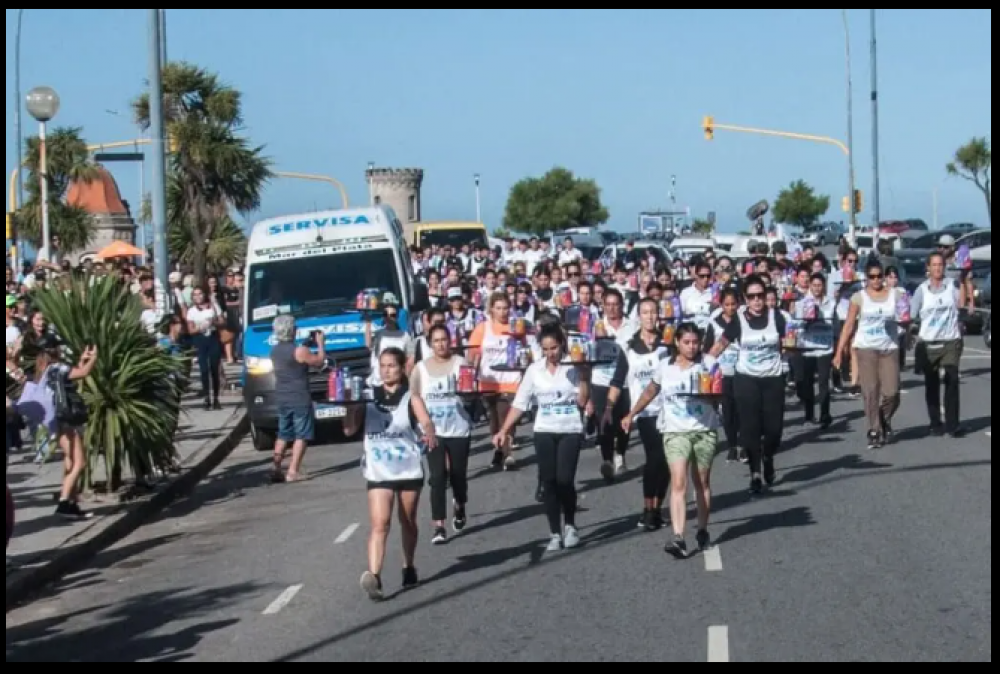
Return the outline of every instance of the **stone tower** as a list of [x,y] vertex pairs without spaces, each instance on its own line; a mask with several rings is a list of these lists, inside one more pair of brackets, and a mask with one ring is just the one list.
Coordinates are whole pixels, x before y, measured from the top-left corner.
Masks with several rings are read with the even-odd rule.
[[111,173],[102,166],[98,166],[96,178],[89,183],[83,182],[74,182],[70,185],[66,199],[68,204],[83,209],[93,217],[95,222],[94,236],[87,251],[74,251],[67,256],[74,264],[84,257],[91,257],[118,240],[136,246],[137,227],[127,203],[122,199],[118,185]]
[[413,224],[421,221],[421,212],[422,208],[421,191],[425,172],[421,169],[391,169],[377,168],[367,171],[366,176],[374,205],[384,205],[392,208],[407,231],[411,231]]

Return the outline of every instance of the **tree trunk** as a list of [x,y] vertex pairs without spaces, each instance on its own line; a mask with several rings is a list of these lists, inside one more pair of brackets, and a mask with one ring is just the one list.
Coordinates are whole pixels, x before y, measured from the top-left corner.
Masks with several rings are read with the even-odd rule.
[[208,246],[203,235],[198,234],[192,237],[192,260],[193,272],[198,286],[204,286],[206,283],[208,270],[207,265]]
[[984,190],[983,189],[987,205],[987,213],[989,222],[991,227],[991,189],[988,185]]

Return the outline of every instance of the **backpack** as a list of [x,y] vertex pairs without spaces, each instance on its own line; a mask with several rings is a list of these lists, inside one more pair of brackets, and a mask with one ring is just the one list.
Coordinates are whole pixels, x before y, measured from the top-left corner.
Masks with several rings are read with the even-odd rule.
[[61,424],[72,427],[82,427],[87,423],[89,415],[88,410],[75,382],[70,381],[69,376],[57,370],[54,377],[51,372],[46,375],[48,385],[53,394],[56,420]]

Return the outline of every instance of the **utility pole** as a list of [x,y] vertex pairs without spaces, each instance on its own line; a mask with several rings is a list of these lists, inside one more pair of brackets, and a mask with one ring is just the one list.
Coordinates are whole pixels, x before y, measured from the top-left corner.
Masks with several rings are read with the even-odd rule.
[[874,175],[872,200],[876,238],[880,230],[881,217],[880,202],[880,146],[879,133],[880,129],[879,116],[878,48],[877,41],[877,9],[871,9],[871,68],[872,90],[871,99],[872,105],[873,165]]
[[[24,103],[21,92],[21,40],[23,9],[18,9],[16,25],[15,48],[15,103],[14,116],[17,153],[17,203],[9,205],[13,214],[23,206],[23,174],[24,176],[22,113],[22,107]],[[15,219],[15,235],[12,243],[13,251],[11,262],[15,275],[19,273],[19,262],[24,256],[24,251],[20,244],[20,232]]]
[[151,168],[151,192],[154,248],[153,246],[155,275],[165,292],[169,285],[169,264],[166,235],[167,223],[166,194],[166,161],[162,79],[162,54],[161,9],[149,9],[149,37],[148,41],[149,61],[150,136],[152,148],[150,160]]
[[167,40],[167,28],[166,9],[160,9],[160,36],[160,51],[161,67],[165,67],[168,63]]
[[849,192],[848,199],[850,204],[851,222],[850,237],[852,246],[855,245],[858,225],[857,210],[855,206],[856,198],[856,179],[854,159],[854,132],[853,109],[853,82],[851,38],[849,15],[847,9],[842,9],[842,14],[845,32],[846,48],[847,96],[848,145],[849,163]]

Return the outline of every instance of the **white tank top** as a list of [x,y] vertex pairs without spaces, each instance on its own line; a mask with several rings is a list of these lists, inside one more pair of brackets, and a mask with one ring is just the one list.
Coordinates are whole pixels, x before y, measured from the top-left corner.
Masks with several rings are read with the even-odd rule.
[[956,291],[951,285],[952,281],[944,280],[946,287],[942,293],[932,293],[930,287],[930,281],[923,283],[923,301],[918,319],[921,323],[920,330],[920,339],[925,342],[938,342],[957,341],[962,339],[959,321],[959,307],[956,297]]
[[[812,299],[816,310],[817,321],[805,322],[800,341],[802,348],[806,350],[805,357],[816,358],[832,355],[836,346],[835,342],[836,338],[834,327],[834,321],[837,315],[837,303],[833,300],[825,297],[821,300]],[[803,320],[806,306],[802,300],[796,303],[796,312],[798,320]]]
[[742,310],[737,314],[741,325],[741,336],[736,371],[740,375],[757,378],[782,378],[784,365],[781,352],[780,337],[777,327],[776,311],[768,311],[768,323],[764,330],[753,330],[745,316],[747,310]]
[[[626,352],[629,368],[627,380],[628,387],[636,397],[636,401],[644,393],[651,383],[655,381],[661,365],[668,357],[667,347],[661,346],[652,353],[641,355],[630,349]],[[657,397],[638,418],[651,418],[659,416],[662,406],[661,398]]]
[[447,377],[432,377],[425,361],[420,363],[417,367],[420,374],[421,390],[417,394],[422,397],[435,428],[437,437],[446,438],[466,438],[470,436],[472,425],[463,402],[455,392],[451,392],[452,382],[457,383],[462,363],[461,359],[453,359],[453,366]]
[[[637,329],[628,319],[624,319],[620,328],[616,330],[606,320],[603,324],[608,339],[602,339],[597,342],[596,351],[597,361],[615,361],[612,365],[595,368],[592,377],[592,382],[594,386],[606,388],[610,387],[620,354],[626,351],[628,342],[634,337]],[[626,382],[626,391],[629,386]]]
[[507,365],[507,351],[510,337],[506,335],[495,335],[492,322],[488,322],[485,326],[482,348],[482,356],[480,366],[480,381],[484,383],[517,386],[522,376],[518,373],[497,373],[493,368]]
[[379,483],[387,483],[421,481],[425,479],[423,463],[423,448],[418,435],[411,425],[410,412],[411,393],[406,393],[396,410],[388,410],[374,403],[368,403],[365,424],[364,454],[363,465],[364,477],[368,482]]
[[699,329],[705,330],[709,328],[713,306],[714,293],[711,287],[702,292],[692,285],[681,292],[680,299],[685,321],[693,321]]
[[721,426],[714,405],[705,401],[689,397],[680,397],[680,394],[690,392],[692,379],[695,374],[710,373],[717,362],[706,356],[703,362],[683,371],[678,365],[665,361],[656,377],[662,393],[659,397],[662,408],[658,421],[658,430],[664,434],[703,432],[715,431]]
[[887,299],[883,302],[878,302],[872,299],[867,292],[861,292],[862,306],[859,316],[859,324],[853,347],[859,350],[886,351],[899,350],[898,337],[899,330],[896,315],[898,294],[896,290],[890,290]]
[[[735,344],[730,344],[724,352],[719,357],[717,362],[724,377],[733,377],[736,373],[736,367],[739,355],[739,346]],[[710,322],[710,328],[713,332],[714,338],[716,342],[723,336],[727,325],[723,320],[720,315]]]

